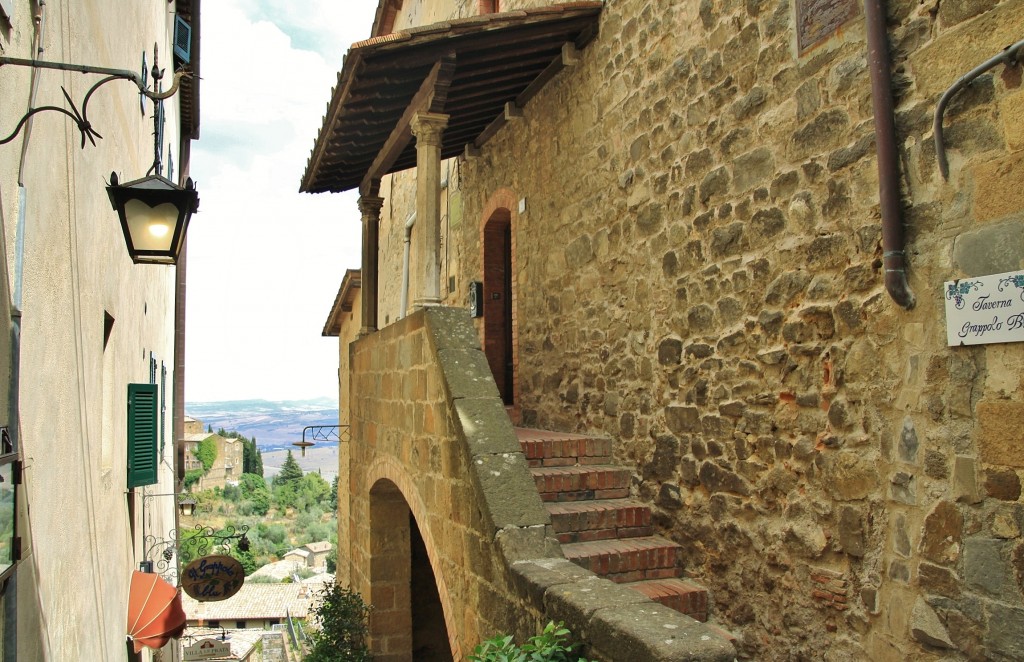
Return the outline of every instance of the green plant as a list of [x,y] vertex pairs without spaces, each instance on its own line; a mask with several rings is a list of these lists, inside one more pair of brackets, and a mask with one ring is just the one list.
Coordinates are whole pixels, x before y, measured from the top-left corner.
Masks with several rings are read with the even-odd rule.
[[580,645],[569,642],[570,632],[560,623],[549,622],[541,633],[532,637],[520,646],[515,643],[512,635],[497,635],[479,644],[468,658],[473,662],[587,662],[586,658],[580,657],[575,653]]
[[204,474],[202,470],[196,469],[198,470],[191,470],[186,472],[184,480],[184,485],[187,490],[191,490],[191,487],[197,483]]
[[211,436],[199,442],[196,452],[196,456],[203,466],[204,473],[208,473],[212,467],[217,457],[217,449],[216,444]]
[[320,602],[313,612],[317,627],[310,634],[313,644],[309,653],[305,658],[305,662],[365,662],[372,659],[366,640],[368,629],[367,619],[370,609],[363,601],[358,593],[334,581],[325,585],[319,594]]

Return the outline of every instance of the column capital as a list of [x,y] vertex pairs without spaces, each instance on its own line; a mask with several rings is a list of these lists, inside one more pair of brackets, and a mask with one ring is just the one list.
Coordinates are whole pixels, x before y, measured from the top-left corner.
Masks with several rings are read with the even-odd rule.
[[414,116],[410,125],[412,133],[416,137],[418,145],[423,145],[440,146],[443,132],[448,124],[449,116],[445,114],[422,112],[418,112]]
[[363,217],[371,216],[378,219],[384,202],[384,198],[375,196],[360,196],[357,201],[358,207]]

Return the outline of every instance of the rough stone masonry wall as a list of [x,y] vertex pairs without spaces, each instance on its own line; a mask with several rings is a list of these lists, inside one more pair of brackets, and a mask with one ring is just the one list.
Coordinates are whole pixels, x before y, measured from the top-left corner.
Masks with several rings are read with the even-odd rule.
[[[443,310],[416,313],[352,344],[352,426],[350,490],[351,582],[374,607],[370,620],[392,635],[400,635],[409,625],[402,620],[402,599],[390,600],[391,590],[372,570],[393,550],[409,545],[407,540],[387,540],[408,526],[408,511],[414,516],[430,556],[456,660],[470,651],[476,643],[497,632],[531,631],[539,616],[527,608],[512,588],[506,563],[494,543],[496,531],[505,526],[539,526],[542,534],[547,520],[506,416],[505,423],[512,442],[506,457],[488,455],[479,461],[489,495],[499,486],[503,497],[495,507],[482,495],[476,477],[476,458],[463,443],[462,427],[450,402],[457,397],[478,416],[490,404],[494,414],[505,415],[467,315],[464,333],[451,333]],[[395,509],[376,521],[370,493],[379,493],[382,486],[397,488],[408,507]],[[507,462],[522,464],[518,483],[509,477]],[[379,641],[374,653],[381,659],[410,659],[387,656],[387,644]],[[392,560],[408,565],[408,556]]]
[[513,633],[521,642],[549,620],[569,623],[575,638],[586,643],[588,655],[596,660],[630,662],[634,660],[728,662],[734,658],[734,647],[701,624],[564,560],[550,530],[550,523],[466,310],[432,308],[412,315],[352,344],[353,378],[351,504],[348,551],[350,584],[374,605],[371,614],[372,647],[377,660],[412,660],[411,624],[407,605],[419,597],[409,595],[409,516],[410,510],[424,539],[445,614],[454,659],[461,660],[480,641],[500,633]]
[[877,173],[863,18],[803,57],[795,53],[791,2],[783,0],[608,1],[597,40],[477,156],[461,163],[464,201],[460,280],[481,280],[480,225],[489,196],[505,186],[527,202],[515,232],[519,378],[523,424],[614,437],[618,458],[636,468],[635,493],[655,505],[660,528],[686,548],[687,569],[712,589],[714,617],[739,635],[742,654],[751,659],[1019,659],[1024,657],[1024,519],[1020,483],[1024,460],[1024,358],[1020,344],[946,348],[941,286],[945,279],[1020,269],[1024,240],[1024,101],[1019,68],[996,67],[955,99],[945,119],[953,173],[946,184],[936,172],[929,125],[938,96],[954,79],[1024,35],[1024,0],[893,0],[888,5],[911,283],[919,302],[912,312],[899,309],[882,289]]

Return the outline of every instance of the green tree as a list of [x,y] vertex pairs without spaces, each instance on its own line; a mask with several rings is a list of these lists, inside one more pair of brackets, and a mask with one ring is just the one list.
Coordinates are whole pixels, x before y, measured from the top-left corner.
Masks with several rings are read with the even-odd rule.
[[318,627],[310,635],[313,643],[310,653],[305,657],[306,662],[364,662],[372,659],[366,640],[368,629],[367,619],[370,609],[364,602],[359,594],[335,581],[325,584],[320,594],[321,600],[319,605],[314,611],[314,618]]
[[255,554],[251,548],[244,551],[240,549],[237,544],[230,549],[230,555],[240,562],[243,568],[245,575],[249,575],[256,571],[261,565],[257,560]]
[[339,497],[338,493],[339,485],[339,478],[337,474],[335,476],[330,489],[330,497],[329,508],[332,513],[336,514],[338,509],[338,501]]
[[310,472],[301,477],[299,484],[299,490],[305,498],[308,504],[307,508],[314,505],[325,504],[330,501],[331,486],[323,478],[319,473]]
[[261,516],[268,514],[271,502],[271,494],[264,479],[260,476],[253,474],[243,473],[239,485],[242,498],[252,504],[252,513]]
[[242,436],[243,446],[243,472],[250,473],[263,476],[263,467],[261,454],[256,443],[255,436],[251,441]]
[[289,448],[285,462],[283,464],[279,474],[274,479],[274,486],[297,482],[303,478],[303,471],[295,459]]

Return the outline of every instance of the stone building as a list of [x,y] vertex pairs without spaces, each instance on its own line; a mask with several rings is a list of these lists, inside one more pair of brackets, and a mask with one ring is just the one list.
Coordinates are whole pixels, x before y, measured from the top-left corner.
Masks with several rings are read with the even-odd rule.
[[[191,71],[199,71],[199,0],[83,0],[1,0],[0,9],[0,153],[0,231],[4,248],[0,262],[0,384],[2,439],[0,445],[0,600],[2,612],[0,659],[31,661],[172,659],[175,646],[135,653],[126,641],[132,573],[155,559],[145,537],[164,536],[176,527],[176,451],[179,372],[176,303],[184,306],[184,272],[166,264],[134,264],[106,187],[114,170],[123,184],[155,172],[182,186],[189,174],[191,141],[199,136],[199,77],[174,79],[187,58]],[[144,90],[152,91],[154,64],[164,70],[163,91],[177,90],[159,105],[140,94],[140,72],[147,76]],[[162,168],[155,168],[154,129],[161,134]],[[37,113],[15,132],[31,108],[62,108]],[[91,93],[113,70],[118,73]],[[37,61],[33,67],[12,60]]]
[[208,439],[212,440],[216,449],[216,456],[210,470],[203,475],[192,489],[195,491],[209,489],[216,487],[223,488],[227,485],[237,485],[241,479],[243,471],[243,460],[244,450],[242,440],[205,432],[189,433],[184,434],[185,456],[185,471],[204,469],[198,458],[199,444]]
[[[338,572],[379,606],[374,636],[381,659],[410,659],[430,618],[443,620],[454,658],[497,629],[529,634],[545,617],[562,616],[600,659],[677,658],[634,624],[670,616],[561,565],[562,554],[592,569],[579,555],[579,532],[560,529],[565,507],[541,507],[531,488],[554,500],[603,492],[606,480],[584,472],[593,445],[574,434],[609,442],[598,463],[627,469],[625,482],[608,468],[609,492],[627,491],[655,536],[676,543],[685,581],[702,586],[709,621],[732,634],[736,653],[743,659],[1024,659],[1024,505],[1021,500],[1024,350],[1019,342],[965,345],[948,340],[946,306],[963,280],[1003,275],[1015,299],[1024,253],[1024,95],[1020,62],[1006,57],[954,92],[940,115],[939,99],[962,76],[1024,38],[1024,0],[860,3],[799,0],[614,0],[553,6],[539,1],[381,0],[370,38],[351,47],[300,186],[311,193],[360,189],[363,236],[360,337],[347,345],[353,442],[340,470],[348,479]],[[557,457],[536,454],[532,442],[585,449]],[[666,620],[678,646],[696,646],[680,623]],[[569,475],[591,489],[544,491]],[[608,592],[591,604],[580,597],[583,584]],[[728,651],[695,651],[693,659],[728,659]],[[437,590],[432,602],[415,585],[425,581]]]

